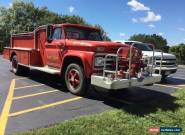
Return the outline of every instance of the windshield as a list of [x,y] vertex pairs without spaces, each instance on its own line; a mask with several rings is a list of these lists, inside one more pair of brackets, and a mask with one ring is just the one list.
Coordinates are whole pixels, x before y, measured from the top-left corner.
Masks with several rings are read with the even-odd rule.
[[152,51],[152,49],[149,45],[145,44],[136,44],[138,43],[134,44],[134,46],[142,51]]
[[[134,47],[135,47],[142,51],[153,51],[151,47],[149,46],[151,45],[139,43],[134,43]],[[126,44],[131,45],[133,43],[131,42],[125,42]]]
[[70,39],[83,40],[98,41],[102,41],[102,37],[101,36],[100,31],[93,29],[83,28],[79,27],[81,28],[75,27],[67,27],[65,28],[66,38]]

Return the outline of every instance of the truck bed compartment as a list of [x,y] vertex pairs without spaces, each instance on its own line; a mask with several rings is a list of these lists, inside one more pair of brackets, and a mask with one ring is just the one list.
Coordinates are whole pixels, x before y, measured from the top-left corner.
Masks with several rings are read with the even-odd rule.
[[28,33],[25,33],[12,35],[11,40],[11,47],[14,48],[18,47],[21,48],[30,48],[34,49],[34,33],[32,32]]
[[42,66],[42,64],[40,60],[41,59],[40,52],[34,49],[26,48],[12,48],[6,47],[5,49],[4,47],[3,56],[4,58],[10,60],[11,60],[12,54],[16,54],[17,57],[19,61],[19,64],[27,66],[31,65],[34,66],[38,66],[38,67]]
[[33,32],[23,33],[17,34],[13,34],[11,37],[10,47],[8,47],[4,48],[4,52],[3,52],[5,60],[6,59],[7,59],[11,60],[12,56],[12,55],[16,54],[18,61],[20,65],[29,66],[44,67],[46,64],[45,60],[46,54],[44,53],[46,37],[45,38],[46,32],[46,31],[45,27],[41,27]]

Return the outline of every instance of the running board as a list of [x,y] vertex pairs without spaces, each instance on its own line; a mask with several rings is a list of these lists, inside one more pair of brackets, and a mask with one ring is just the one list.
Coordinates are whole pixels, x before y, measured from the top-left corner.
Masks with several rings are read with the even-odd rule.
[[60,74],[60,70],[48,67],[49,66],[41,67],[29,66],[31,70],[36,70],[44,72],[51,74]]

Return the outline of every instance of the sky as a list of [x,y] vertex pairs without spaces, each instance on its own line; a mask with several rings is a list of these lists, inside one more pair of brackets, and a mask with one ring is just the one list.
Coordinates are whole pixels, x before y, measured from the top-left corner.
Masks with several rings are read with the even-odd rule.
[[[74,15],[78,15],[84,18],[88,23],[93,24],[100,24],[105,30],[113,41],[116,40],[128,40],[131,35],[140,33],[145,34],[157,34],[162,36],[167,39],[169,46],[181,43],[185,43],[185,0],[25,0],[28,1],[32,1],[36,7],[40,7],[47,6],[49,10],[61,14]],[[12,5],[12,0],[0,0],[0,6],[4,6],[9,7]]]

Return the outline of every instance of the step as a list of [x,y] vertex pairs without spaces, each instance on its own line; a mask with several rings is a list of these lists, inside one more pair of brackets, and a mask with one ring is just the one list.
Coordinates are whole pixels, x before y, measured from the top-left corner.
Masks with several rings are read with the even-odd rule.
[[36,70],[44,72],[51,74],[60,74],[60,70],[58,69],[52,68],[47,66],[43,67],[30,66],[30,69]]

